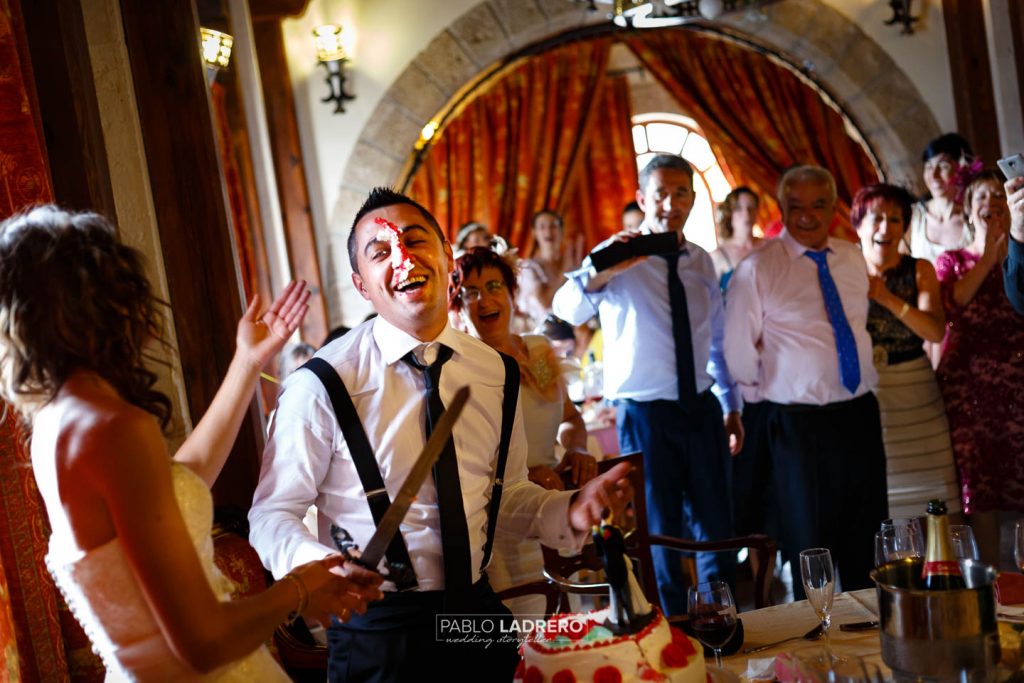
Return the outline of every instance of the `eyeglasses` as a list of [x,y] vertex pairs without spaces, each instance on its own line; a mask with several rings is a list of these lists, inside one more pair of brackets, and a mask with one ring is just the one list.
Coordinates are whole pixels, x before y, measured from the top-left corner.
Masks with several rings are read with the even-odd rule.
[[[476,302],[481,298],[482,294],[481,290],[476,287],[462,287],[460,291],[461,297],[465,304],[470,304]],[[504,291],[506,288],[505,282],[501,280],[490,280],[484,284],[484,289],[490,294],[496,294]]]

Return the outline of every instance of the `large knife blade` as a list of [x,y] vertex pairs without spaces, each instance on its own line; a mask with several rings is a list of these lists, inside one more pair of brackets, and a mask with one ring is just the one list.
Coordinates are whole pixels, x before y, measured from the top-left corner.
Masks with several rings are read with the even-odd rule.
[[382,518],[370,540],[360,554],[359,563],[369,568],[376,570],[388,547],[427,476],[438,459],[451,435],[454,424],[463,410],[470,394],[469,386],[463,386],[457,392],[434,427],[430,436],[396,496]]

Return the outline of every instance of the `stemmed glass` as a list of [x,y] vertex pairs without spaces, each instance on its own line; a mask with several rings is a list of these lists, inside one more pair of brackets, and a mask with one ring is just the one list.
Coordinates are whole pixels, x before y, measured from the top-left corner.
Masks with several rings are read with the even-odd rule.
[[958,560],[963,559],[979,560],[980,557],[976,541],[971,527],[967,525],[951,525],[949,528],[949,534],[954,555]]
[[875,534],[876,547],[875,556],[876,566],[889,562],[912,557],[924,557],[924,538],[917,520],[910,518],[885,520],[882,524],[880,531]]
[[1015,535],[1014,554],[1017,567],[1024,573],[1024,520],[1020,521],[1016,522],[1015,529]]
[[702,644],[714,650],[717,668],[722,668],[721,648],[732,638],[737,626],[737,615],[735,603],[729,585],[722,581],[712,581],[690,586],[688,592],[688,614],[694,635]]
[[800,564],[802,578],[807,598],[821,622],[825,640],[826,651],[831,654],[829,631],[834,593],[834,570],[830,551],[826,548],[812,548],[800,552]]

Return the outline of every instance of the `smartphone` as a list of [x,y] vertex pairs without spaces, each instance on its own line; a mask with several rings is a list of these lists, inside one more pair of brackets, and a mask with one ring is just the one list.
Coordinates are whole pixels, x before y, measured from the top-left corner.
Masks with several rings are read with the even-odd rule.
[[1017,177],[1024,176],[1024,157],[1019,153],[998,160],[996,163],[1008,181]]

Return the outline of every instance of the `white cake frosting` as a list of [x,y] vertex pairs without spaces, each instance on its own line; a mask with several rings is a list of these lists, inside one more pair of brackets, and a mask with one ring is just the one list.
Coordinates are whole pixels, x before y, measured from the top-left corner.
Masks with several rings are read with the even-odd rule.
[[522,647],[523,657],[514,680],[518,683],[627,683],[631,681],[669,681],[675,683],[706,683],[706,670],[700,643],[670,625],[659,610],[651,623],[637,633],[617,636],[604,626],[608,617],[608,609],[582,614],[554,615],[543,632],[534,632]]

